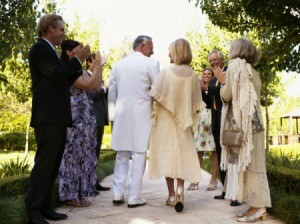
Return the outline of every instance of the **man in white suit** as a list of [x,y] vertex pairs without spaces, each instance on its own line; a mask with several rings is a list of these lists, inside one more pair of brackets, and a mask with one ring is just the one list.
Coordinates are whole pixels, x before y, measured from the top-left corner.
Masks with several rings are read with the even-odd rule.
[[108,95],[109,116],[111,121],[114,121],[113,126],[111,146],[117,153],[115,164],[113,186],[113,204],[117,205],[124,203],[124,196],[126,180],[129,169],[129,165],[130,157],[132,160],[130,174],[130,179],[128,183],[128,188],[129,192],[128,199],[128,207],[132,208],[146,204],[146,200],[139,197],[142,187],[142,178],[144,173],[146,162],[146,157],[151,129],[151,113],[152,111],[151,98],[148,94],[151,86],[160,71],[159,67],[159,63],[150,57],[153,53],[153,43],[151,38],[147,36],[138,36],[133,43],[133,48],[134,52],[125,58],[115,63],[112,67]]

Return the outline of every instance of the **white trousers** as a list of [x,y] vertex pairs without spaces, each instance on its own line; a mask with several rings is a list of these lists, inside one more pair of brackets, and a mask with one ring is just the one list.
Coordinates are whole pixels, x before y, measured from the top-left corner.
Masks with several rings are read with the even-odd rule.
[[131,156],[132,162],[130,168],[130,176],[128,182],[128,202],[131,202],[139,198],[140,193],[142,189],[142,180],[145,169],[146,163],[146,158],[147,152],[140,153],[131,151],[119,151],[116,156],[115,163],[114,171],[113,188],[113,192],[114,196],[120,196],[124,195],[127,175],[128,175],[130,158]]

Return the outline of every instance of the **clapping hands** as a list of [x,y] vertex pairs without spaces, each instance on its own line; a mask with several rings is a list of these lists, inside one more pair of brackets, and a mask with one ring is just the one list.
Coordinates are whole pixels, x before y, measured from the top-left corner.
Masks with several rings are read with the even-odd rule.
[[219,82],[223,84],[224,82],[225,84],[225,73],[220,67],[214,66],[216,67],[212,68],[214,72],[215,77],[217,78]]
[[75,48],[73,49],[74,55],[75,56],[83,63],[87,57],[91,54],[90,47],[89,45],[82,46],[84,45],[81,44],[79,45]]

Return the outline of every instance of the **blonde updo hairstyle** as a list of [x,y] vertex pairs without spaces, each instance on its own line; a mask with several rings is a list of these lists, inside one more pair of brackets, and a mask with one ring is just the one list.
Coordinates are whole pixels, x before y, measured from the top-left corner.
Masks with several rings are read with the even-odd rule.
[[179,65],[185,64],[189,66],[192,60],[192,53],[190,45],[188,41],[182,38],[180,38],[171,43],[169,47],[170,56],[174,64]]

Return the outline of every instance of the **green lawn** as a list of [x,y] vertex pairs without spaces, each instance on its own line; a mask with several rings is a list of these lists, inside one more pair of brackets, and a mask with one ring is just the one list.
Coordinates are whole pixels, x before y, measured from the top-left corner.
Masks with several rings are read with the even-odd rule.
[[270,153],[273,153],[277,155],[278,156],[284,155],[288,156],[292,159],[300,158],[300,144],[298,143],[299,144],[282,145],[274,146],[270,146]]
[[[10,160],[14,160],[16,161],[19,156],[19,161],[21,161],[25,159],[26,155],[24,152],[25,151],[4,151],[0,150],[0,161],[1,163],[5,162],[9,162]],[[28,156],[27,154],[27,159],[32,166],[34,161],[35,151],[29,151]]]

